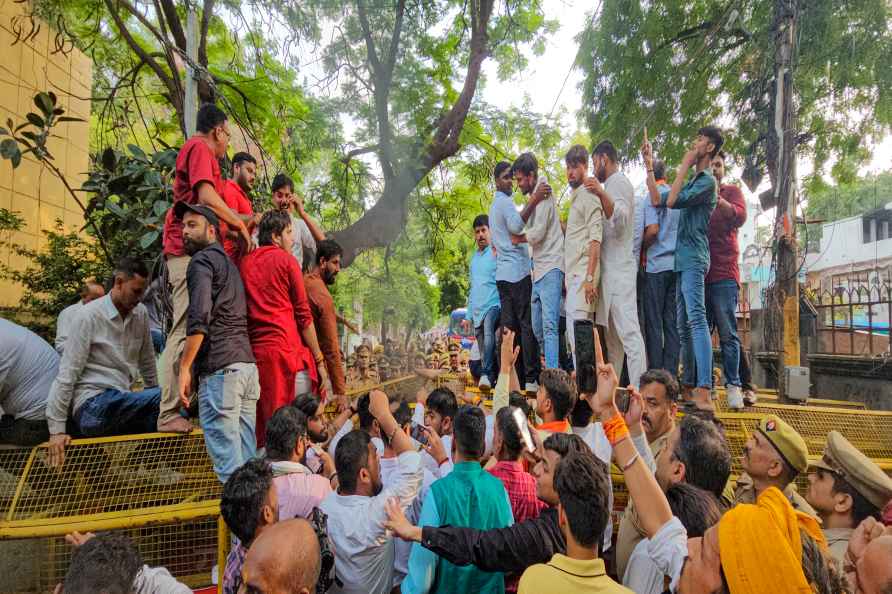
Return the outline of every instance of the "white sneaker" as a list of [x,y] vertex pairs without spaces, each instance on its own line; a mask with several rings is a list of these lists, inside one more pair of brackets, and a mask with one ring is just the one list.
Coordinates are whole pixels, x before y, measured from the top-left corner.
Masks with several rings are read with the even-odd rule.
[[482,389],[489,389],[491,388],[491,384],[489,378],[485,375],[480,378],[480,379],[478,383],[478,387]]
[[525,391],[529,393],[534,393],[538,392],[538,387],[539,389],[538,383],[534,382],[527,382],[525,386]]
[[740,386],[728,385],[726,388],[727,401],[729,409],[738,411],[743,409],[744,405],[742,390]]

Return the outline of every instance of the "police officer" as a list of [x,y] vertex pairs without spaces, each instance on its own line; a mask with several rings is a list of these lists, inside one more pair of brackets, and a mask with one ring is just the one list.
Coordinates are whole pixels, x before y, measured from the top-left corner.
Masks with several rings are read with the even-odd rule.
[[795,509],[816,517],[816,512],[796,490],[793,481],[800,474],[808,469],[808,451],[805,441],[791,426],[775,415],[766,415],[745,444],[741,462],[744,472],[738,479],[734,495],[734,504],[744,503],[753,505],[761,493],[768,488],[774,486],[786,495]]
[[837,431],[830,431],[822,459],[812,464],[808,476],[809,486],[805,497],[822,519],[824,532],[831,552],[836,559],[843,560],[852,532],[868,516],[879,520],[881,511],[892,497],[892,480],[870,459],[857,449]]

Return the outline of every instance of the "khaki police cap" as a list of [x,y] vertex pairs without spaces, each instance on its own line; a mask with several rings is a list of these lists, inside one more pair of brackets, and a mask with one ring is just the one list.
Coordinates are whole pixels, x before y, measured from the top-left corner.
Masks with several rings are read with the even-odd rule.
[[805,472],[808,467],[808,451],[805,441],[791,426],[775,415],[766,415],[759,424],[759,430],[769,441],[787,463],[798,472]]
[[861,495],[880,510],[892,499],[892,479],[881,470],[878,465],[852,445],[842,434],[834,430],[829,433],[822,460],[812,464],[812,467],[824,469],[839,475],[843,478]]

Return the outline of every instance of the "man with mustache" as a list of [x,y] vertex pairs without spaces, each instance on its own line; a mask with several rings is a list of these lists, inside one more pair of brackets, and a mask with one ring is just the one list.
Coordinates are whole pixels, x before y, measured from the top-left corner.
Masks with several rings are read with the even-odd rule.
[[340,245],[333,240],[318,241],[314,268],[304,279],[307,294],[320,347],[331,384],[334,400],[341,407],[348,405],[345,398],[346,388],[345,374],[340,353],[337,323],[337,313],[328,286],[333,285],[340,271],[340,264],[343,251]]

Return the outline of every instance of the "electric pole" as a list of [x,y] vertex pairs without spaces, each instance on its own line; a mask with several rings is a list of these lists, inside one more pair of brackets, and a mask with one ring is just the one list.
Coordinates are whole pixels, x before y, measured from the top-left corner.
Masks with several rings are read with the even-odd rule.
[[186,138],[192,137],[196,130],[198,102],[197,84],[198,86],[197,73],[194,67],[198,59],[198,41],[197,10],[192,1],[187,1],[187,29],[186,33],[187,53],[184,100],[184,121],[186,129]]
[[772,184],[772,193],[777,209],[774,239],[776,254],[775,282],[771,316],[776,322],[768,326],[780,330],[776,346],[778,350],[777,363],[778,392],[781,400],[785,400],[784,368],[800,365],[799,332],[799,299],[796,228],[796,147],[797,137],[793,98],[793,70],[797,47],[798,24],[800,7],[799,0],[774,0],[775,12],[772,30],[775,44],[774,65],[775,74],[774,99],[768,146],[767,164]]

